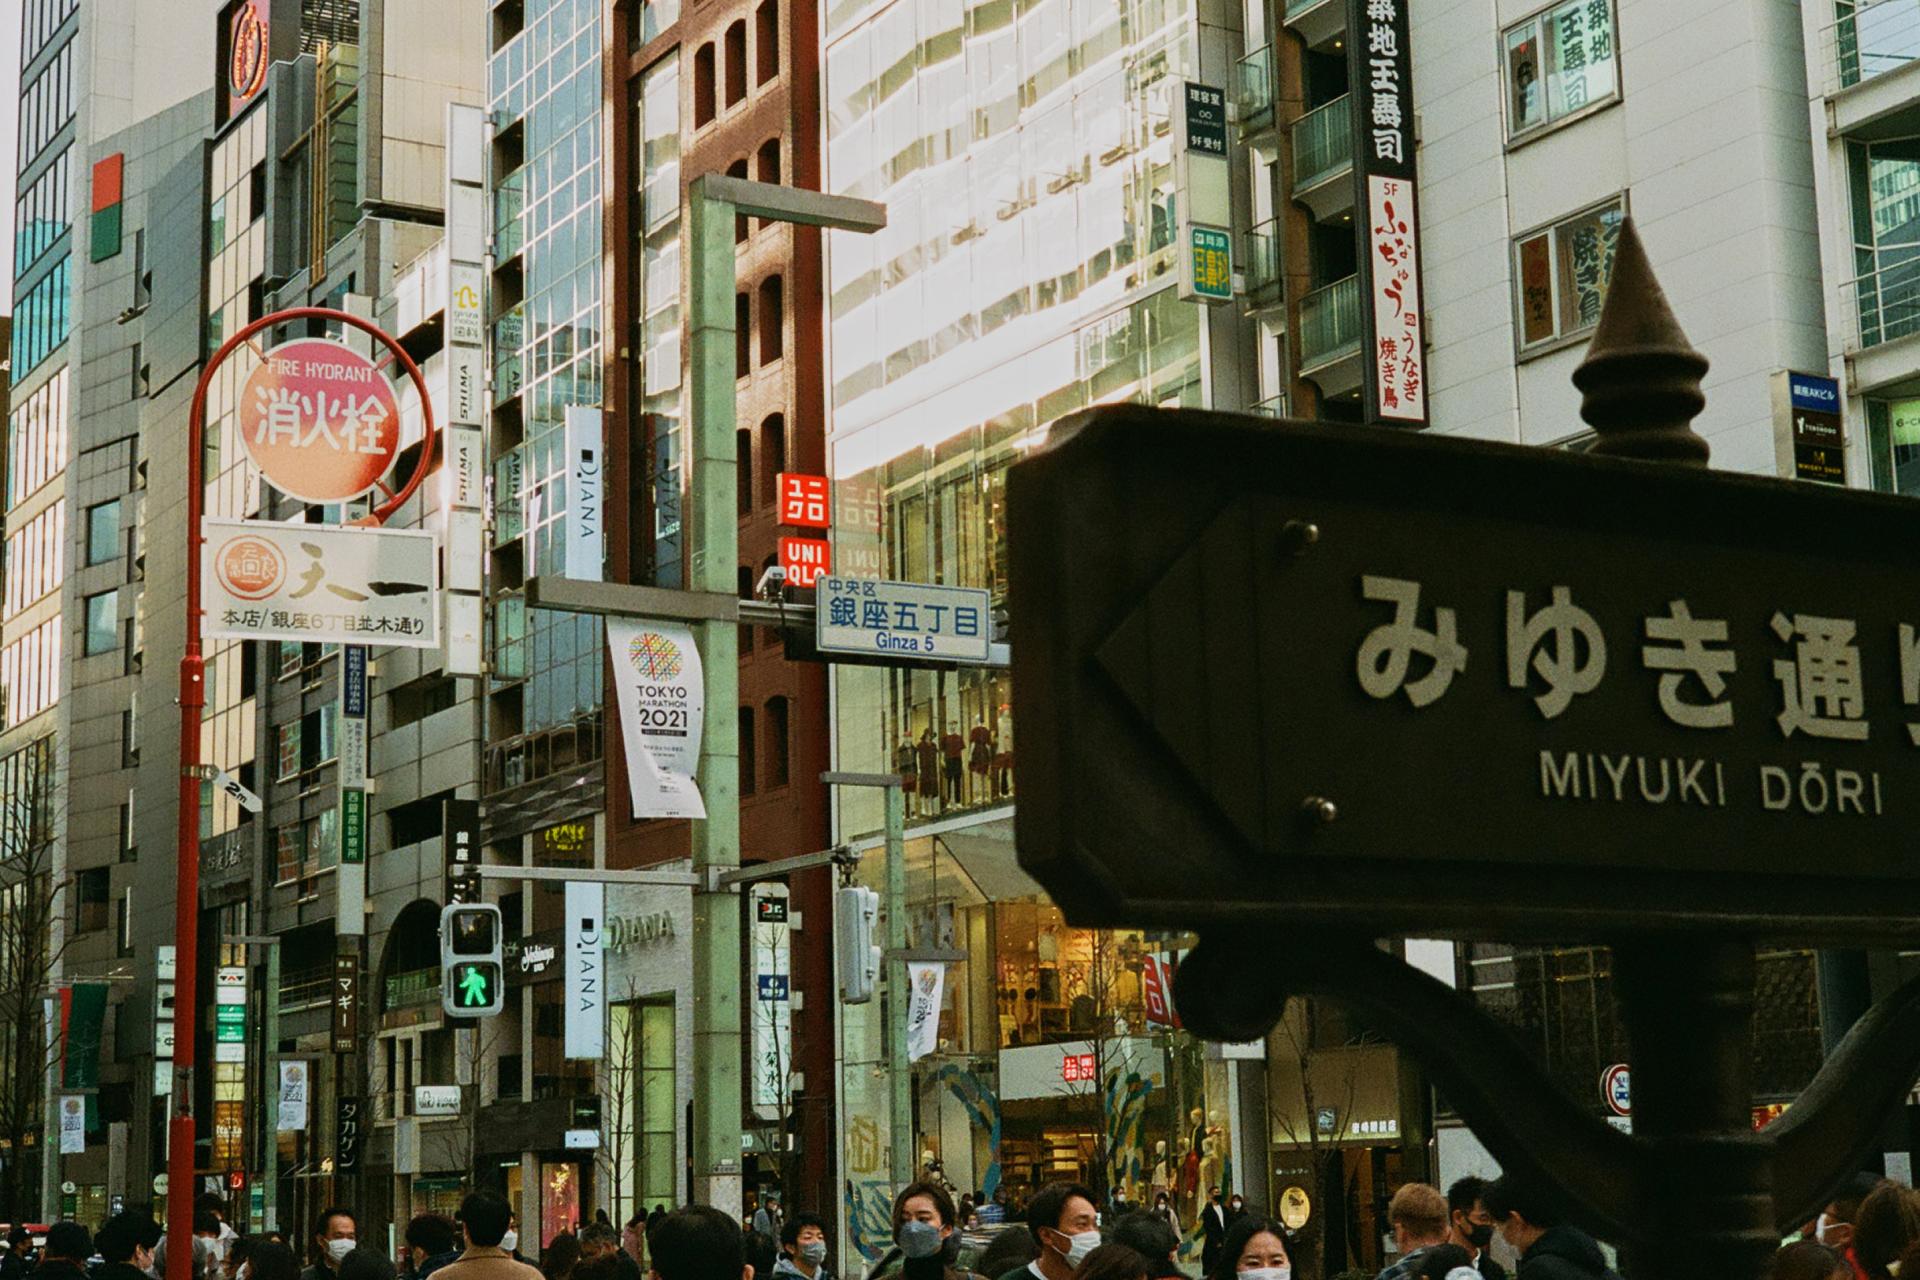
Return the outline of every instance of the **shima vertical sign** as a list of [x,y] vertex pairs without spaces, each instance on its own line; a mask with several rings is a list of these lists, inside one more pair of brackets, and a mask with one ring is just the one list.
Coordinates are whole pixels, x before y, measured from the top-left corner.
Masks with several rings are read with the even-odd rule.
[[1348,49],[1353,119],[1355,204],[1363,363],[1362,383],[1366,420],[1415,427],[1426,426],[1425,332],[1420,303],[1415,139],[1408,10],[1410,0],[1349,0]]

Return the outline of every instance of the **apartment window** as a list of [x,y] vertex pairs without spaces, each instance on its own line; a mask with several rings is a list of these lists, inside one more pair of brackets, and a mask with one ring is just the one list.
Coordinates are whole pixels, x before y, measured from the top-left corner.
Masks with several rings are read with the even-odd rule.
[[1618,95],[1616,29],[1611,0],[1565,0],[1510,28],[1504,34],[1508,137],[1514,140]]
[[769,752],[769,785],[777,787],[788,784],[790,769],[789,701],[785,696],[777,696],[766,702],[767,728]]
[[783,413],[773,413],[760,423],[760,440],[762,483],[769,502],[777,502],[778,475],[787,469],[786,431]]
[[698,48],[694,57],[694,127],[699,128],[711,122],[716,114],[715,51],[713,44],[709,43]]
[[780,172],[781,168],[780,139],[777,137],[766,140],[759,149],[757,157],[757,181],[778,186],[781,180]]
[[736,378],[747,377],[751,371],[751,301],[748,293],[740,292],[736,294]]
[[737,512],[740,517],[746,517],[753,509],[753,434],[751,428],[736,429],[736,470]]
[[1515,240],[1517,307],[1521,352],[1543,348],[1591,330],[1597,322],[1612,269],[1619,228],[1624,216],[1624,199],[1618,197]]
[[278,678],[287,678],[299,674],[303,664],[303,647],[301,642],[282,640],[277,642],[276,672]]
[[275,883],[287,883],[298,879],[301,874],[302,834],[301,824],[296,822],[283,825],[274,829],[275,861]]
[[85,655],[95,655],[110,652],[118,646],[118,612],[117,589],[88,596],[85,602],[85,627],[83,651]]
[[117,557],[119,548],[121,502],[116,499],[89,507],[87,511],[87,565],[96,565]]
[[110,896],[110,868],[81,869],[74,877],[74,888],[76,907],[75,931],[83,933],[107,928]]
[[303,772],[336,760],[335,733],[339,704],[335,703],[305,714],[300,723],[300,767]]
[[137,716],[134,710],[129,709],[121,711],[122,768],[130,768],[138,765],[140,758],[137,734]]
[[[745,216],[736,216],[735,225],[735,244],[743,243],[750,237],[750,219]],[[748,162],[744,157],[732,163],[727,170],[728,176],[744,180],[749,177]]]

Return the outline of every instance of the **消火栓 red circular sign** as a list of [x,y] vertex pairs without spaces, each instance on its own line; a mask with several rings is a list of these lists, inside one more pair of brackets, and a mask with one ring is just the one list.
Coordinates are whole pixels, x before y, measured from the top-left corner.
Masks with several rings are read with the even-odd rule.
[[271,349],[243,387],[239,408],[241,441],[249,457],[274,487],[303,502],[328,503],[350,500],[367,492],[391,468],[399,449],[400,411],[392,386],[371,359],[336,342],[320,339],[297,339]]

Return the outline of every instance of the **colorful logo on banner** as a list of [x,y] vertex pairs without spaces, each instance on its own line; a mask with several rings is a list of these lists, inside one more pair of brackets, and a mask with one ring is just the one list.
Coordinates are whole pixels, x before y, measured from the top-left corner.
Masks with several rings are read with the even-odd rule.
[[221,584],[236,596],[246,600],[260,600],[272,594],[286,578],[286,563],[278,548],[265,539],[251,535],[242,535],[228,540],[215,552],[215,570]]
[[228,84],[231,110],[236,110],[260,91],[264,84],[269,62],[267,22],[256,0],[243,0],[233,11],[229,31]]
[[391,468],[400,449],[400,409],[391,384],[372,359],[337,342],[321,339],[298,339],[270,349],[243,386],[239,408],[241,442],[249,457],[276,489],[307,503],[334,503],[365,495]]
[[628,647],[628,657],[635,671],[647,680],[671,680],[680,675],[684,665],[679,646],[673,640],[654,631],[647,631],[633,638]]

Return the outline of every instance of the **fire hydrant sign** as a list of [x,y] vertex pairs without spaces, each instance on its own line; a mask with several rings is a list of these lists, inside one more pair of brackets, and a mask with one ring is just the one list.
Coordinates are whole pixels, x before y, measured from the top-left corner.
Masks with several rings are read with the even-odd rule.
[[204,633],[207,637],[258,640],[272,639],[435,648],[439,643],[435,589],[436,546],[432,533],[355,527],[206,518],[203,522]]
[[372,359],[335,341],[307,338],[287,342],[271,349],[243,386],[239,408],[241,441],[249,457],[274,487],[303,502],[332,503],[353,499],[369,491],[392,466],[400,445],[400,410],[391,384]]

